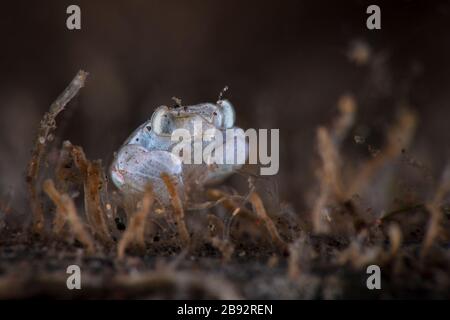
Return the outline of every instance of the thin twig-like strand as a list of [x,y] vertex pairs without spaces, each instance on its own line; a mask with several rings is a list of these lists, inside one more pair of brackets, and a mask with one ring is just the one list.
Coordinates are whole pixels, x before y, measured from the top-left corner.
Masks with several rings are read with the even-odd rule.
[[28,164],[27,171],[27,186],[33,218],[33,230],[38,233],[42,232],[44,228],[44,215],[42,205],[39,199],[39,195],[37,189],[40,167],[45,154],[47,143],[50,134],[56,127],[56,118],[59,114],[84,85],[88,74],[87,72],[80,70],[68,86],[53,103],[41,121],[31,158]]

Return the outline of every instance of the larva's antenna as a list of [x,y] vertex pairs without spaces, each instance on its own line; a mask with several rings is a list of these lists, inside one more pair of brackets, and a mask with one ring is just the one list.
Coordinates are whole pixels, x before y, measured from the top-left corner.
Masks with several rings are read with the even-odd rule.
[[230,87],[226,86],[220,91],[218,98],[218,101],[221,101],[223,97],[226,92],[226,90],[227,92],[229,88]]
[[176,97],[172,97],[171,99],[175,102],[176,106],[181,108],[182,106],[182,101],[181,99]]

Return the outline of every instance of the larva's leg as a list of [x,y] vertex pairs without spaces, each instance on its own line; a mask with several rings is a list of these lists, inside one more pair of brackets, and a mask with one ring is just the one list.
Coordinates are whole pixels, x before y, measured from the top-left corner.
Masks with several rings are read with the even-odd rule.
[[[244,135],[238,134],[232,139],[227,139],[225,132],[223,135],[223,142],[221,146],[215,148],[215,152],[213,157],[207,160],[209,164],[208,169],[208,173],[205,180],[205,184],[218,184],[244,165],[248,158],[248,151],[249,147]],[[239,128],[229,129],[230,130],[234,130]],[[220,157],[222,161],[218,161]]]

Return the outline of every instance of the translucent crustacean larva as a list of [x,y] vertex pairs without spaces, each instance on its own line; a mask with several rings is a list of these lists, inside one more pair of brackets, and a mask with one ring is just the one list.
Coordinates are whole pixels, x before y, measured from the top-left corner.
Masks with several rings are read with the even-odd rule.
[[[118,152],[111,166],[111,178],[116,187],[125,194],[138,194],[143,192],[150,183],[158,200],[163,204],[168,204],[169,197],[160,175],[165,172],[173,177],[180,191],[183,191],[185,180],[189,177],[195,177],[197,183],[204,184],[220,181],[242,166],[239,164],[216,164],[212,165],[200,164],[187,164],[183,162],[181,156],[171,152],[177,141],[172,141],[171,137],[174,130],[180,128],[186,129],[191,133],[192,142],[201,141],[203,148],[207,143],[194,129],[194,122],[197,126],[201,122],[202,132],[212,128],[220,131],[225,145],[226,141],[225,130],[230,129],[240,129],[234,126],[235,114],[233,106],[226,100],[219,100],[216,104],[210,103],[204,103],[191,106],[183,106],[172,108],[165,106],[157,108],[150,119],[135,130],[122,146]],[[236,146],[240,143],[246,146],[245,139],[236,138]],[[237,148],[231,152],[236,153]]]

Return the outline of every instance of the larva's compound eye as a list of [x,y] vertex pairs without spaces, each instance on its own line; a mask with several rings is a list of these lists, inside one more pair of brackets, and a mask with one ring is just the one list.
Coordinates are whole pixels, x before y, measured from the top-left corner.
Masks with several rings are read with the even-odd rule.
[[228,100],[219,100],[217,103],[222,113],[221,122],[221,127],[224,128],[231,128],[234,126],[235,120],[235,112],[234,108]]
[[166,106],[160,106],[154,113],[151,120],[151,127],[154,132],[158,135],[163,136],[170,136],[174,128],[174,126],[172,116],[168,107]]

